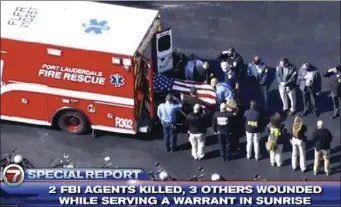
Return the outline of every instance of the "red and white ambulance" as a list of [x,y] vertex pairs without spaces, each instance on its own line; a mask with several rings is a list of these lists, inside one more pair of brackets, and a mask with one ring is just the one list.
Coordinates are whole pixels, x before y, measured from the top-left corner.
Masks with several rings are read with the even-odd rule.
[[[171,30],[160,31],[160,18],[159,11],[155,10],[134,8],[93,2],[71,1],[1,1],[1,119],[6,120],[39,125],[58,126],[63,130],[73,134],[81,134],[90,129],[130,134],[150,131],[150,124],[155,116],[155,109],[153,85],[153,72],[163,72],[172,68],[172,45]],[[152,53],[152,64],[142,55]]]

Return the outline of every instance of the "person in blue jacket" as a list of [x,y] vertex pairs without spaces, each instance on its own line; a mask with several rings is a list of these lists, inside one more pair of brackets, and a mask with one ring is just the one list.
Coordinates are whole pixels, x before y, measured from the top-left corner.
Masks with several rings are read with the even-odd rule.
[[263,63],[260,56],[255,56],[253,62],[248,65],[248,71],[247,69],[248,75],[255,83],[256,83],[260,90],[261,95],[262,95],[261,99],[263,99],[259,102],[258,102],[264,110],[267,110],[268,102],[268,69],[265,63]]
[[193,54],[192,54],[189,59],[185,67],[185,79],[188,80],[194,80],[195,64],[195,58]]
[[203,68],[204,62],[200,60],[193,54],[192,53],[185,67],[185,79],[188,80],[192,81],[196,81],[196,79],[198,71],[204,70]]
[[177,140],[176,123],[177,119],[176,117],[176,113],[182,108],[182,104],[180,100],[171,94],[167,94],[165,100],[165,102],[159,105],[157,109],[157,115],[159,119],[161,122],[163,129],[163,135],[164,139],[165,149],[168,153],[170,151],[174,152],[176,150],[177,146]]
[[215,89],[217,96],[218,104],[220,104],[226,101],[227,100],[236,98],[235,97],[235,93],[233,89],[228,84],[223,82],[224,83],[218,83],[218,80],[216,78],[212,78],[210,83],[213,88]]

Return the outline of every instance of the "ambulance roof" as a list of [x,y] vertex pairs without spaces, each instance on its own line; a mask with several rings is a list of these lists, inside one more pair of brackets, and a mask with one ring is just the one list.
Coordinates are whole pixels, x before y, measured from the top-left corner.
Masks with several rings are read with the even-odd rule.
[[105,52],[131,56],[135,53],[151,25],[158,14],[158,10],[142,9],[94,2],[78,1],[1,1],[1,37],[10,39],[47,44],[89,50]]

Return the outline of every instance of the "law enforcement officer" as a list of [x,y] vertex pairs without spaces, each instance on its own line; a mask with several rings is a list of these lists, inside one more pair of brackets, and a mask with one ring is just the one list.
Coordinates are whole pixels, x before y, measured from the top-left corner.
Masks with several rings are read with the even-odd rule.
[[224,82],[226,83],[233,89],[237,92],[239,88],[239,84],[238,79],[236,72],[231,69],[231,67],[229,67],[228,62],[224,61],[220,63],[222,71],[224,72]]
[[253,62],[248,65],[248,76],[256,83],[260,90],[262,97],[261,97],[263,104],[262,106],[264,110],[267,110],[268,100],[268,69],[265,63],[263,63],[260,56],[255,56]]
[[231,147],[231,121],[232,114],[230,114],[226,112],[227,108],[225,103],[220,104],[220,111],[215,112],[215,113],[212,120],[212,128],[214,133],[217,134],[219,143],[220,145],[220,154],[224,161],[228,161],[230,159]]
[[282,155],[283,147],[286,141],[287,137],[285,137],[285,126],[281,121],[281,116],[279,113],[275,113],[270,119],[270,123],[267,126],[269,134],[268,138],[268,142],[272,141],[273,145],[272,149],[268,149],[270,154],[270,160],[271,166],[275,166],[279,167],[282,166]]
[[257,161],[260,159],[260,149],[259,145],[260,135],[261,129],[260,131],[261,123],[261,117],[259,112],[257,108],[257,105],[255,101],[251,101],[250,104],[250,109],[246,111],[245,110],[244,116],[245,122],[246,138],[247,142],[246,147],[247,159],[251,159],[252,153],[252,148],[254,149],[255,157]]
[[332,117],[333,119],[337,118],[340,114],[341,108],[341,70],[340,65],[328,70],[325,74],[322,75],[325,77],[329,77],[329,82],[330,94],[332,99],[333,105],[333,109],[334,113]]
[[282,58],[279,64],[276,69],[276,78],[279,84],[279,91],[280,95],[283,105],[283,111],[284,113],[288,112],[289,108],[288,101],[288,97],[289,97],[291,104],[289,115],[293,115],[296,111],[296,82],[297,76],[296,67],[292,64],[291,64],[287,58]]
[[157,115],[160,120],[163,127],[163,133],[165,145],[165,149],[167,152],[170,151],[175,151],[177,146],[177,142],[176,123],[176,114],[178,111],[182,106],[181,102],[174,96],[170,94],[169,93],[166,97],[165,101],[166,102],[159,105],[157,111]]
[[215,90],[217,95],[218,103],[220,104],[226,101],[226,100],[235,98],[235,94],[234,91],[228,84],[224,83],[218,83],[218,80],[216,78],[212,78],[214,79],[211,79],[211,85]]
[[221,52],[220,59],[222,61],[227,61],[229,66],[231,69],[231,70],[235,71],[238,77],[241,78],[245,76],[246,75],[244,70],[245,70],[244,62],[243,59],[240,54],[236,52],[236,50],[232,47],[225,51]]
[[321,90],[321,77],[320,73],[317,68],[312,65],[311,63],[307,62],[301,66],[298,76],[299,86],[299,87],[302,92],[302,93],[304,108],[302,115],[302,116],[306,116],[308,113],[311,105],[313,109],[313,113],[317,116],[319,116],[319,112],[317,106],[318,100],[317,100]]

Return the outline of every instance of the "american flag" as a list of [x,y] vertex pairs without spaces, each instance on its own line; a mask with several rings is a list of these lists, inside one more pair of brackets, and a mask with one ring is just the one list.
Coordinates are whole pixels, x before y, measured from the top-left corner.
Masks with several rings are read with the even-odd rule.
[[170,92],[172,91],[179,92],[183,93],[187,95],[190,93],[190,88],[195,87],[197,90],[198,97],[202,100],[209,104],[216,104],[217,102],[217,97],[214,88],[208,84],[195,82],[191,81],[187,81],[179,80],[174,78],[170,78],[166,76],[159,74],[154,74],[154,80],[153,78],[154,86],[154,91],[157,92]]

